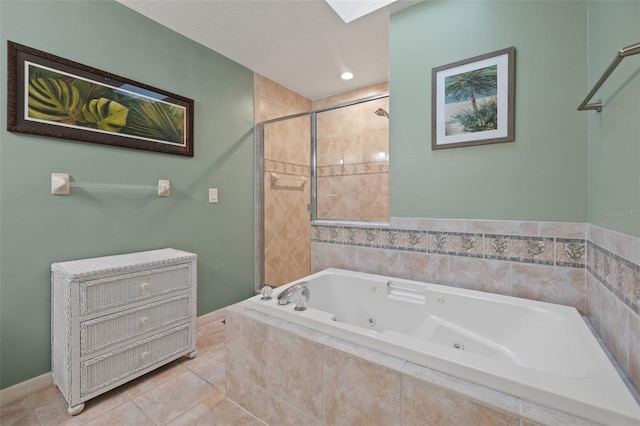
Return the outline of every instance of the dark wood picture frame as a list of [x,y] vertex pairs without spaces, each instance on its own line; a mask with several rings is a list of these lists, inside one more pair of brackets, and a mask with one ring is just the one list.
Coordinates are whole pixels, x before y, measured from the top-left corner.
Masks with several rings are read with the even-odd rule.
[[432,150],[515,141],[515,47],[510,47],[496,51],[455,62],[432,69]]
[[30,134],[194,157],[194,101],[188,98],[13,42],[7,41],[8,59],[7,130]]

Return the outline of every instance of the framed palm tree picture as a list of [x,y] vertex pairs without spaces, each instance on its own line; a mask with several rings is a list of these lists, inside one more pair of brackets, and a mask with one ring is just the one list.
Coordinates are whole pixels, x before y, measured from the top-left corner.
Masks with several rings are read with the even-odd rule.
[[514,64],[515,48],[511,47],[493,52],[459,61],[432,69],[432,149],[439,149],[514,141],[514,109],[515,105],[514,86]]
[[9,41],[8,52],[7,130],[17,132],[173,154],[193,157],[194,148],[193,129],[193,100],[88,66]]

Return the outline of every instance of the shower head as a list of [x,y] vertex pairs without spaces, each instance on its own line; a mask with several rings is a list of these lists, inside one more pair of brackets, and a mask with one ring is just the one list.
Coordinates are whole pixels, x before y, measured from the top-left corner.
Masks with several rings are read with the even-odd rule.
[[381,116],[386,116],[389,120],[389,113],[385,110],[381,108],[378,108],[375,112],[376,115]]

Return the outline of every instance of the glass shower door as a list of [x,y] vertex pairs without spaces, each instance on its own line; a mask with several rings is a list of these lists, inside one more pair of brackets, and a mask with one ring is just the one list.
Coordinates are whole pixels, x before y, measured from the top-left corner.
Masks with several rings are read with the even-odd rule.
[[307,205],[310,201],[310,115],[264,124],[264,181],[263,189],[264,231],[263,235],[264,277],[263,285],[279,286],[310,274],[310,223]]

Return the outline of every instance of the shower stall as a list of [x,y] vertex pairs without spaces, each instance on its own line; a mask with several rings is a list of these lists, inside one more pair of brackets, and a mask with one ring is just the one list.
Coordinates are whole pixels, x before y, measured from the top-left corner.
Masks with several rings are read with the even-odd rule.
[[256,125],[255,132],[256,137],[255,194],[256,216],[255,226],[256,292],[263,285],[278,286],[310,274],[311,261],[310,244],[311,221],[387,222],[389,215],[388,201],[389,155],[388,133],[389,119],[388,92],[310,111],[264,121]]

